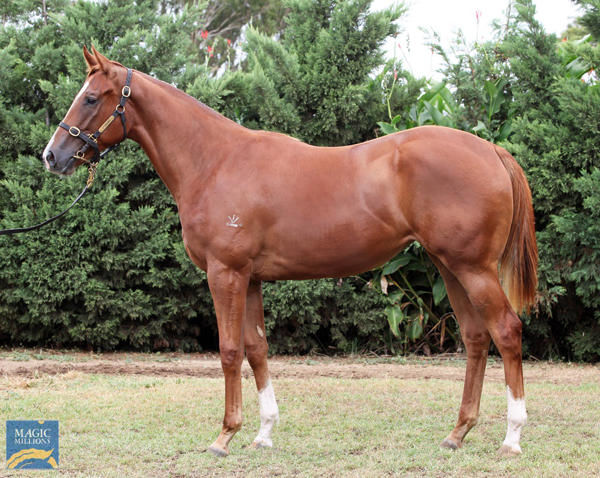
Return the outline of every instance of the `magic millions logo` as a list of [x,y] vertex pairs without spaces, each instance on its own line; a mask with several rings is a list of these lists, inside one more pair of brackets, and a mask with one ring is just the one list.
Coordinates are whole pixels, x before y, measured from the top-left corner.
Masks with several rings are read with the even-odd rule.
[[7,420],[6,425],[6,446],[7,468],[12,469],[50,469],[58,467],[59,459],[59,422],[54,420],[50,421],[18,420]]

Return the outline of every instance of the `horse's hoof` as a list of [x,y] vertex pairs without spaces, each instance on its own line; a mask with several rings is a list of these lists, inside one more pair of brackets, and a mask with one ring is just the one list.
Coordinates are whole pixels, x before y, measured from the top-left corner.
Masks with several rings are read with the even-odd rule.
[[440,446],[443,448],[454,450],[458,449],[460,447],[457,443],[452,440],[448,438],[446,438],[441,442]]
[[249,448],[254,449],[268,448],[272,448],[272,442],[269,440],[268,442],[263,440],[259,441],[256,441],[252,442],[249,446]]
[[207,451],[218,457],[224,457],[228,456],[228,452],[225,450],[221,448],[219,448],[213,445],[208,448]]
[[515,447],[503,444],[501,448],[498,450],[498,454],[502,456],[507,457],[517,456],[521,454],[522,452],[519,446]]

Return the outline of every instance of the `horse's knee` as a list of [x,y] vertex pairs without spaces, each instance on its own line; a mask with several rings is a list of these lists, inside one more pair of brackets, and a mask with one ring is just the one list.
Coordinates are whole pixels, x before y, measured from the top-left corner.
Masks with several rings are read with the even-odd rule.
[[238,346],[220,345],[220,356],[222,368],[225,372],[232,370],[234,371],[240,368],[243,356],[243,350]]

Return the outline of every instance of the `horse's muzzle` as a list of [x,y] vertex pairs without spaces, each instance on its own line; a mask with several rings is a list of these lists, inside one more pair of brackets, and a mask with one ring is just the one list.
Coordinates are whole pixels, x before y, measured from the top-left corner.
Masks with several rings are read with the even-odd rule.
[[75,159],[73,156],[61,155],[49,149],[44,152],[43,158],[44,164],[47,170],[55,174],[67,176],[72,175],[75,170]]

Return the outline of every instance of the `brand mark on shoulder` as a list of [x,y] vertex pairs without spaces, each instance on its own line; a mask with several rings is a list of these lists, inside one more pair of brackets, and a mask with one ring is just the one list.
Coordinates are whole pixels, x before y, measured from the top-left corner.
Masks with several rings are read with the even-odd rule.
[[228,226],[237,228],[242,226],[243,225],[239,222],[240,218],[236,214],[232,214],[234,215],[228,216],[228,222],[225,224]]

